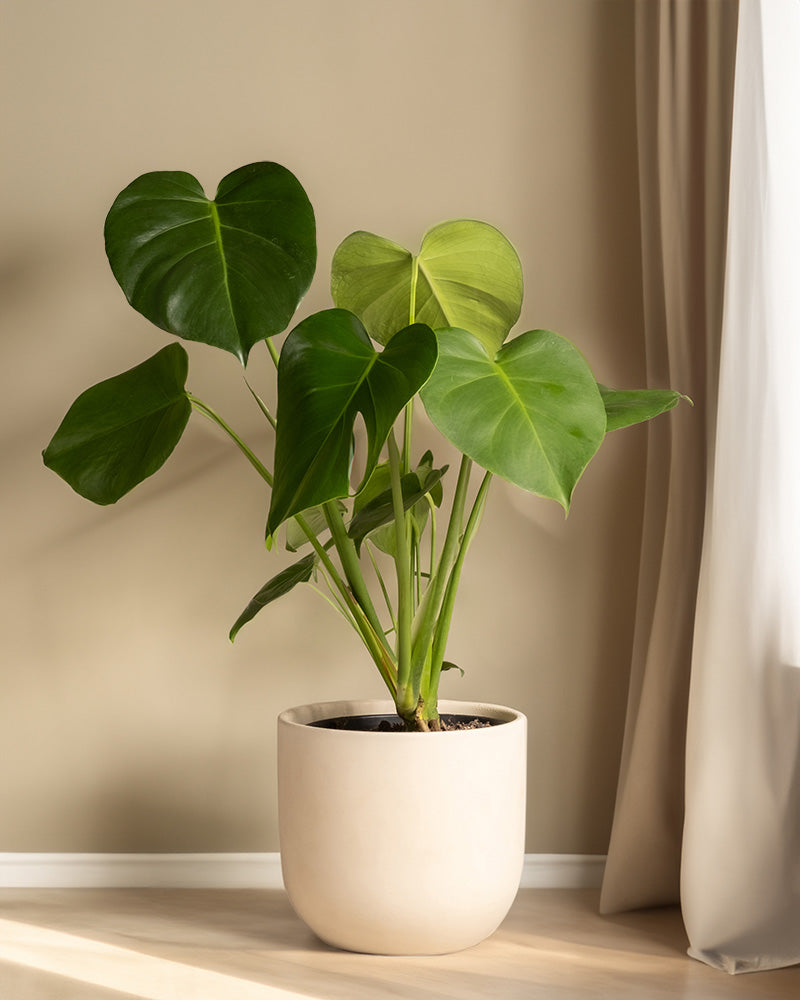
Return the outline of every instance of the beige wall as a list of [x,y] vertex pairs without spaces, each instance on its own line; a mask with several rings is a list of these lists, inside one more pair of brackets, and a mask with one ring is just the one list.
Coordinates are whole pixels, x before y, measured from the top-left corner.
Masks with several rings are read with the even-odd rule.
[[[228,644],[227,629],[253,591],[276,570],[261,545],[267,499],[247,464],[199,417],[162,473],[114,508],[96,509],[41,466],[40,453],[72,398],[89,384],[140,362],[166,341],[128,308],[105,263],[102,220],[117,191],[146,169],[187,169],[212,191],[222,174],[253,159],[276,159],[297,172],[317,206],[321,271],[303,310],[327,305],[326,270],[334,247],[351,230],[365,227],[412,245],[428,225],[459,214],[493,221],[518,245],[527,279],[522,329],[547,326],[573,337],[606,382],[638,385],[643,371],[632,64],[632,5],[625,0],[141,0],[126,4],[112,0],[5,0],[3,14],[2,346],[0,660],[0,851],[268,851],[277,849],[274,774],[275,715],[281,708],[304,701],[381,694],[379,682],[345,627],[313,593],[295,593]],[[621,738],[635,593],[645,438],[641,429],[611,438],[580,485],[567,523],[557,509],[498,484],[467,570],[450,653],[468,674],[445,679],[445,695],[513,703],[530,717],[529,852],[601,852],[606,849]],[[233,358],[193,345],[190,386],[245,432],[262,433]],[[256,359],[254,378],[268,370]]]

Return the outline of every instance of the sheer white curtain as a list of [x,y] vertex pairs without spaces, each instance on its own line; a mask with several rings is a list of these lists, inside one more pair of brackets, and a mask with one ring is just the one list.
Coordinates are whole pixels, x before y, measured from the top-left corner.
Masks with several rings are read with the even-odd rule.
[[681,873],[681,903],[693,956],[732,973],[800,963],[800,0],[740,0],[735,76],[724,310],[714,462],[710,471],[691,678],[687,740],[685,821]]

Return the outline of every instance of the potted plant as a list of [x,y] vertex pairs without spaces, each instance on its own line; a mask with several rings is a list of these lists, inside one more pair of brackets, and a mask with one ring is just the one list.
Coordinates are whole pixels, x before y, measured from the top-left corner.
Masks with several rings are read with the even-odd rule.
[[[347,949],[398,954],[457,950],[479,941],[498,926],[516,894],[524,851],[525,717],[510,708],[438,702],[441,675],[452,667],[445,650],[462,569],[495,475],[568,508],[575,483],[609,431],[655,417],[676,405],[681,395],[671,390],[616,391],[598,384],[579,350],[556,333],[535,329],[507,339],[521,312],[522,270],[514,248],[498,229],[461,218],[428,229],[416,254],[372,233],[354,232],[337,248],[331,267],[332,307],[303,318],[277,347],[271,339],[287,330],[316,270],[314,211],[299,181],[281,165],[260,161],[226,175],[212,201],[189,173],[157,172],[142,175],[120,193],[107,215],[104,243],[111,267],[131,306],[168,333],[229,351],[245,367],[252,347],[265,344],[277,371],[277,413],[272,413],[255,387],[246,386],[275,435],[274,458],[268,465],[214,409],[187,389],[188,354],[175,340],[140,365],[87,389],[73,404],[43,454],[44,462],[82,495],[98,504],[112,504],[161,467],[179,440],[193,410],[217,423],[272,490],[265,539],[298,555],[257,592],[231,628],[231,639],[264,608],[303,582],[316,586],[359,636],[389,692],[387,703],[334,703],[289,709],[279,717],[279,803],[282,862],[287,889],[298,912],[323,939]],[[462,455],[449,502],[443,503],[447,468],[414,448],[412,415],[419,400],[433,425]],[[359,474],[353,474],[355,422],[364,423]]]

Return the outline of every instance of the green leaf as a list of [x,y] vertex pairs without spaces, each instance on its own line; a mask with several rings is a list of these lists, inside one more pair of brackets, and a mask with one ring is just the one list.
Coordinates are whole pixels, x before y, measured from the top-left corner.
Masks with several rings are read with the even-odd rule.
[[132,306],[159,327],[188,340],[198,341],[229,351],[245,364],[252,345],[285,329],[310,284],[316,264],[316,239],[313,209],[300,183],[289,170],[275,163],[261,162],[239,168],[220,181],[215,200],[208,200],[196,178],[185,172],[154,172],[141,175],[119,194],[108,214],[105,227],[106,251],[114,274]]
[[367,434],[364,483],[372,473],[391,428],[403,408],[426,381],[436,361],[436,337],[430,329],[418,323],[399,332],[381,354],[376,352],[359,319],[345,310],[331,309],[312,315],[293,329],[283,344],[278,371],[278,407],[273,490],[267,530],[271,535],[283,521],[305,509],[350,494],[349,473],[352,434],[356,417],[361,413]]
[[[515,250],[503,234],[486,223],[461,219],[442,223],[425,233],[418,257],[391,241],[364,231],[353,233],[342,242],[333,257],[331,286],[334,303],[358,315],[374,339],[383,344],[388,343],[397,331],[410,322],[424,323],[434,329],[442,327],[462,327],[470,330],[493,352],[499,348],[519,316],[523,289],[521,265]],[[415,297],[415,310],[411,310],[412,290]]]
[[100,505],[113,504],[142,481],[158,470],[170,455],[183,433],[191,412],[191,404],[184,389],[188,368],[188,356],[180,344],[171,344],[143,363],[126,372],[99,383],[83,392],[73,403],[43,454],[44,464],[59,475],[80,495]]
[[441,668],[442,672],[449,670],[458,670],[462,677],[466,676],[465,675],[465,671],[460,667],[456,664],[449,661],[443,661]]
[[233,641],[243,625],[252,620],[256,614],[269,604],[288,593],[298,584],[308,582],[312,575],[317,557],[315,553],[311,553],[299,561],[280,572],[259,590],[236,621],[230,631],[229,638]]
[[670,390],[614,390],[598,383],[606,411],[607,423],[607,432],[627,427],[648,420],[675,407],[682,398],[692,404],[689,398],[676,391]]
[[[288,551],[294,552],[310,542],[304,531],[300,527],[296,518],[291,518],[286,523],[286,547]],[[327,533],[327,523],[324,511],[320,505],[301,512],[304,519],[315,534]],[[343,503],[337,502],[340,511],[343,515],[347,509]]]
[[[369,480],[354,499],[353,511],[354,517],[382,493],[381,502],[380,526],[368,529],[362,534],[360,523],[356,522],[355,534],[363,536],[354,539],[359,550],[364,537],[368,535],[371,542],[380,550],[393,558],[396,552],[396,534],[393,524],[393,505],[391,499],[391,476],[388,462],[377,465]],[[418,538],[422,537],[428,520],[429,506],[425,497],[429,493],[436,507],[440,507],[443,500],[442,477],[447,470],[446,465],[434,475],[432,454],[428,449],[411,475],[415,477],[416,481],[409,477],[401,479],[401,490],[405,498],[415,492],[419,495],[417,500],[404,505],[406,510],[410,509],[414,528]],[[364,517],[376,517],[374,512]]]
[[[380,494],[390,489],[391,477],[389,462],[382,462],[377,465],[369,479],[362,487],[353,500],[353,517],[355,518],[360,512],[365,507]],[[371,533],[370,540],[379,550],[394,557],[396,545],[396,535],[393,525],[386,525]],[[357,541],[356,546],[359,551],[361,542]]]
[[[349,525],[348,533],[358,549],[367,535],[393,520],[393,508],[391,488],[382,491],[361,508]],[[430,470],[422,481],[417,472],[408,473],[401,478],[401,487],[404,511],[410,510],[435,488],[447,470],[446,466],[441,469]]]
[[579,351],[563,337],[547,331],[529,331],[511,341],[492,357],[478,339],[464,330],[438,330],[439,361],[421,396],[431,421],[456,447],[486,469],[531,492],[558,501],[567,511],[574,486],[605,436],[606,412],[595,379]]

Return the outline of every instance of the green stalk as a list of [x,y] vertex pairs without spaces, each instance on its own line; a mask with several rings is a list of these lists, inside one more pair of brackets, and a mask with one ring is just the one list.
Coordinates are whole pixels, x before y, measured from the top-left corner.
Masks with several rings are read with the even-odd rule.
[[345,606],[352,617],[352,623],[358,632],[394,699],[397,692],[397,673],[390,652],[386,646],[382,628],[377,633],[352,593],[337,571],[329,556],[304,518],[299,514],[295,516],[299,525],[306,535],[328,574],[342,598]]
[[463,517],[472,465],[472,460],[463,455],[444,544],[437,568],[432,574],[431,580],[416,615],[413,638],[413,668],[418,678],[421,678],[426,658],[430,649],[448,578],[457,557]]
[[440,615],[437,622],[433,643],[428,686],[428,692],[434,705],[436,700],[444,655],[462,571],[468,549],[478,529],[484,510],[493,474],[487,471],[481,483],[466,526],[457,557],[449,578]]
[[406,406],[404,413],[404,429],[402,459],[401,469],[403,475],[411,471],[411,450],[412,428],[414,400],[413,397]]
[[395,532],[395,560],[398,594],[397,637],[398,693],[397,708],[400,715],[407,719],[416,710],[418,695],[410,685],[412,605],[412,587],[410,569],[410,557],[401,484],[400,457],[393,429],[388,437],[388,449]]
[[271,414],[266,405],[260,397],[245,378],[244,380],[247,387],[257,404],[262,413],[270,424],[274,431],[277,429],[277,422],[274,416]]
[[429,508],[430,532],[429,576],[429,579],[432,579],[435,569],[436,537],[436,506],[429,492],[424,496]]
[[[317,555],[342,598],[345,606],[352,617],[352,623],[362,638],[393,698],[397,692],[396,670],[381,627],[367,593],[367,597],[374,622],[369,620],[351,591],[342,579],[336,568],[314,532],[299,513],[296,518],[298,524],[312,545]],[[187,397],[194,408],[219,426],[234,442],[268,485],[272,487],[273,477],[242,439],[213,408],[188,392]],[[337,507],[332,504],[346,538],[346,532]],[[275,351],[268,340],[271,355]],[[351,547],[353,542],[347,537]]]
[[277,350],[274,345],[271,337],[267,337],[265,340],[266,345],[275,367],[277,369],[279,362],[279,355]]
[[[409,473],[411,466],[411,442],[414,399],[412,398],[406,406],[404,416],[404,430],[402,460],[402,474]],[[409,326],[416,322],[416,292],[418,280],[419,266],[418,256],[413,256],[409,304]]]
[[415,324],[416,319],[416,293],[418,281],[419,269],[419,259],[417,255],[413,256],[411,282],[410,288],[409,311],[409,325]]
[[373,553],[371,544],[365,540],[364,544],[366,547],[375,575],[377,579],[390,617],[393,630],[397,631],[397,622],[386,585],[377,562]]
[[323,511],[347,580],[354,596],[361,607],[374,632],[379,636],[384,633],[367,587],[353,541],[348,535],[340,510],[335,502],[330,501],[323,504]]
[[187,397],[194,408],[215,423],[227,433],[247,459],[269,486],[273,485],[273,478],[271,474],[236,432],[213,409],[191,393],[187,393]]

